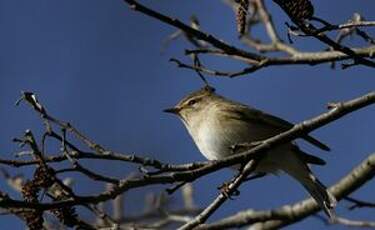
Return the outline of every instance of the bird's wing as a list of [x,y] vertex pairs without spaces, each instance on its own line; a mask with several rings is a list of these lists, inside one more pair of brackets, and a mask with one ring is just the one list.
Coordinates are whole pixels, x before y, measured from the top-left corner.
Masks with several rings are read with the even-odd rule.
[[[245,105],[241,105],[239,108],[237,105],[230,108],[231,111],[236,113],[239,118],[246,120],[252,123],[262,125],[270,128],[270,130],[274,130],[276,135],[279,133],[284,132],[290,129],[295,125],[287,121],[272,115],[263,112],[254,108],[251,108]],[[301,137],[306,141],[315,146],[321,149],[326,151],[330,151],[329,147],[313,137],[309,135],[304,135],[306,136]]]

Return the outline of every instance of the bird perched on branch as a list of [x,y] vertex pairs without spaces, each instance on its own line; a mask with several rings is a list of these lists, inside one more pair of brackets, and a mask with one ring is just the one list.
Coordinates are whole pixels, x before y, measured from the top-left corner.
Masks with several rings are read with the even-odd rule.
[[[209,160],[219,160],[236,153],[231,150],[233,146],[239,145],[245,143],[256,143],[279,134],[292,128],[293,124],[274,116],[270,115],[251,107],[235,102],[217,94],[212,87],[207,86],[188,95],[179,102],[175,107],[163,111],[175,114],[181,119],[201,153]],[[322,165],[326,163],[321,159],[303,152],[295,143],[291,142],[277,146],[268,151],[264,156],[260,158],[254,173],[275,173],[282,171],[288,174],[302,184],[311,195],[330,218],[334,218],[334,208],[336,204],[336,200],[333,196],[319,180],[314,176],[308,166],[308,164],[317,164]],[[330,150],[327,146],[309,135],[301,137],[308,142],[324,150]]]

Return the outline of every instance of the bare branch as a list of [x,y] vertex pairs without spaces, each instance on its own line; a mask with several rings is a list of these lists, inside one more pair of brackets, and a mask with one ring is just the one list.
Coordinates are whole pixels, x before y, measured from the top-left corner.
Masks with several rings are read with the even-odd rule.
[[[332,25],[323,20],[315,17],[311,17],[304,18],[300,18],[301,13],[298,12],[300,7],[304,7],[307,3],[313,6],[309,0],[299,1],[298,2],[294,1],[288,1],[292,7],[291,9],[287,8],[289,7],[285,1],[275,0],[273,1],[280,5],[282,9],[286,12],[292,21],[297,25],[300,30],[308,36],[312,36],[331,47],[335,50],[344,53],[353,58],[355,62],[371,67],[375,67],[375,63],[365,58],[359,56],[350,48],[340,44],[336,42],[331,39],[310,23],[307,23],[305,19],[313,19],[323,23],[328,27]],[[298,11],[295,14],[294,11]]]
[[235,54],[240,55],[247,58],[255,63],[263,59],[263,57],[259,55],[245,51],[230,45],[214,37],[213,35],[201,32],[200,30],[197,30],[188,25],[183,23],[177,19],[173,19],[160,13],[150,9],[141,4],[135,0],[124,0],[124,2],[128,4],[131,9],[138,11],[146,15],[161,21],[165,23],[175,27],[201,40],[205,41],[209,43],[215,47],[225,51],[230,54]]
[[357,199],[350,197],[345,197],[344,199],[352,203],[354,203],[348,208],[351,210],[358,208],[375,208],[375,203],[373,203]]
[[[205,225],[201,225],[198,229],[207,229],[228,228],[239,227],[249,225],[253,225],[253,229],[277,229],[292,224],[312,215],[320,210],[316,202],[311,198],[310,198],[294,204],[281,207],[277,209],[261,211],[257,211],[251,210],[243,211],[214,223]],[[337,200],[340,200],[352,193],[358,189],[375,176],[375,153],[373,153],[359,165],[334,185],[329,188],[330,192],[334,195]]]
[[234,177],[232,181],[225,190],[227,191],[222,191],[213,202],[209,205],[198,215],[193,219],[178,229],[181,230],[187,230],[192,229],[199,225],[203,223],[221,206],[242,183],[255,169],[257,165],[259,159],[254,159],[249,161],[245,166],[241,172],[235,177]]
[[[255,67],[255,71],[266,67],[272,66],[295,65],[306,65],[304,64],[313,65],[321,64],[329,62],[348,60],[352,59],[352,56],[351,56],[339,51],[323,51],[319,52],[298,52],[291,56],[285,57],[271,57],[250,67],[240,71],[236,72],[227,72],[212,70],[205,69],[201,69],[201,71],[207,74],[215,76],[222,76],[227,77],[240,76],[253,72]],[[367,57],[371,58],[375,57],[375,46],[371,46],[366,48],[354,48],[352,49],[357,56],[363,57]],[[187,50],[186,53],[209,53],[218,56],[244,60],[240,57],[229,55],[224,52],[216,50],[210,50],[205,49],[201,50]],[[184,68],[194,69],[194,67],[185,64]]]

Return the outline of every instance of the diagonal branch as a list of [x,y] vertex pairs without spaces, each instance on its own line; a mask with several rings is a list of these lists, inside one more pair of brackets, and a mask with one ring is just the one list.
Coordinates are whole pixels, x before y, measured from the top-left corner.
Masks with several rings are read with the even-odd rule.
[[[196,229],[202,230],[205,229],[221,229],[238,227],[237,228],[248,225],[253,225],[253,229],[277,229],[297,222],[318,212],[320,209],[315,201],[311,198],[289,205],[284,206],[277,209],[260,211],[250,210],[240,212],[232,216],[227,217],[217,222],[210,224],[202,225]],[[354,192],[375,176],[375,153],[373,153],[359,165],[356,167],[344,177],[334,185],[329,188],[329,189],[338,201],[342,199]]]
[[209,43],[215,47],[224,51],[230,54],[237,55],[241,56],[250,60],[254,63],[256,63],[264,58],[263,56],[253,53],[248,52],[230,45],[214,37],[213,35],[205,33],[193,28],[187,24],[183,23],[177,19],[171,18],[167,16],[153,10],[141,4],[135,0],[124,0],[124,2],[128,4],[131,9],[138,11],[146,15],[156,19],[179,29],[201,40],[205,41]]
[[207,220],[223,203],[229,199],[231,195],[242,183],[255,169],[257,165],[257,164],[261,158],[259,156],[258,159],[254,159],[249,161],[245,166],[241,172],[235,177],[234,177],[232,181],[226,189],[226,191],[222,191],[211,204],[207,207],[198,215],[193,219],[184,225],[179,228],[179,230],[189,230],[194,228]]

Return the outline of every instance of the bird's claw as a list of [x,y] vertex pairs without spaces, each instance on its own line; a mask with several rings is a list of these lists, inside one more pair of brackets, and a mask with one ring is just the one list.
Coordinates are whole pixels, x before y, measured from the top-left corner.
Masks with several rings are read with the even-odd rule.
[[230,182],[226,182],[224,183],[220,186],[218,188],[225,197],[229,199],[233,200],[233,197],[238,196],[240,195],[240,191],[236,189],[232,191],[231,191],[229,187],[231,183]]
[[262,141],[253,141],[255,142],[245,143],[240,143],[230,146],[230,151],[231,149],[232,153],[237,153],[243,151],[245,151],[252,148],[257,146],[263,143]]

